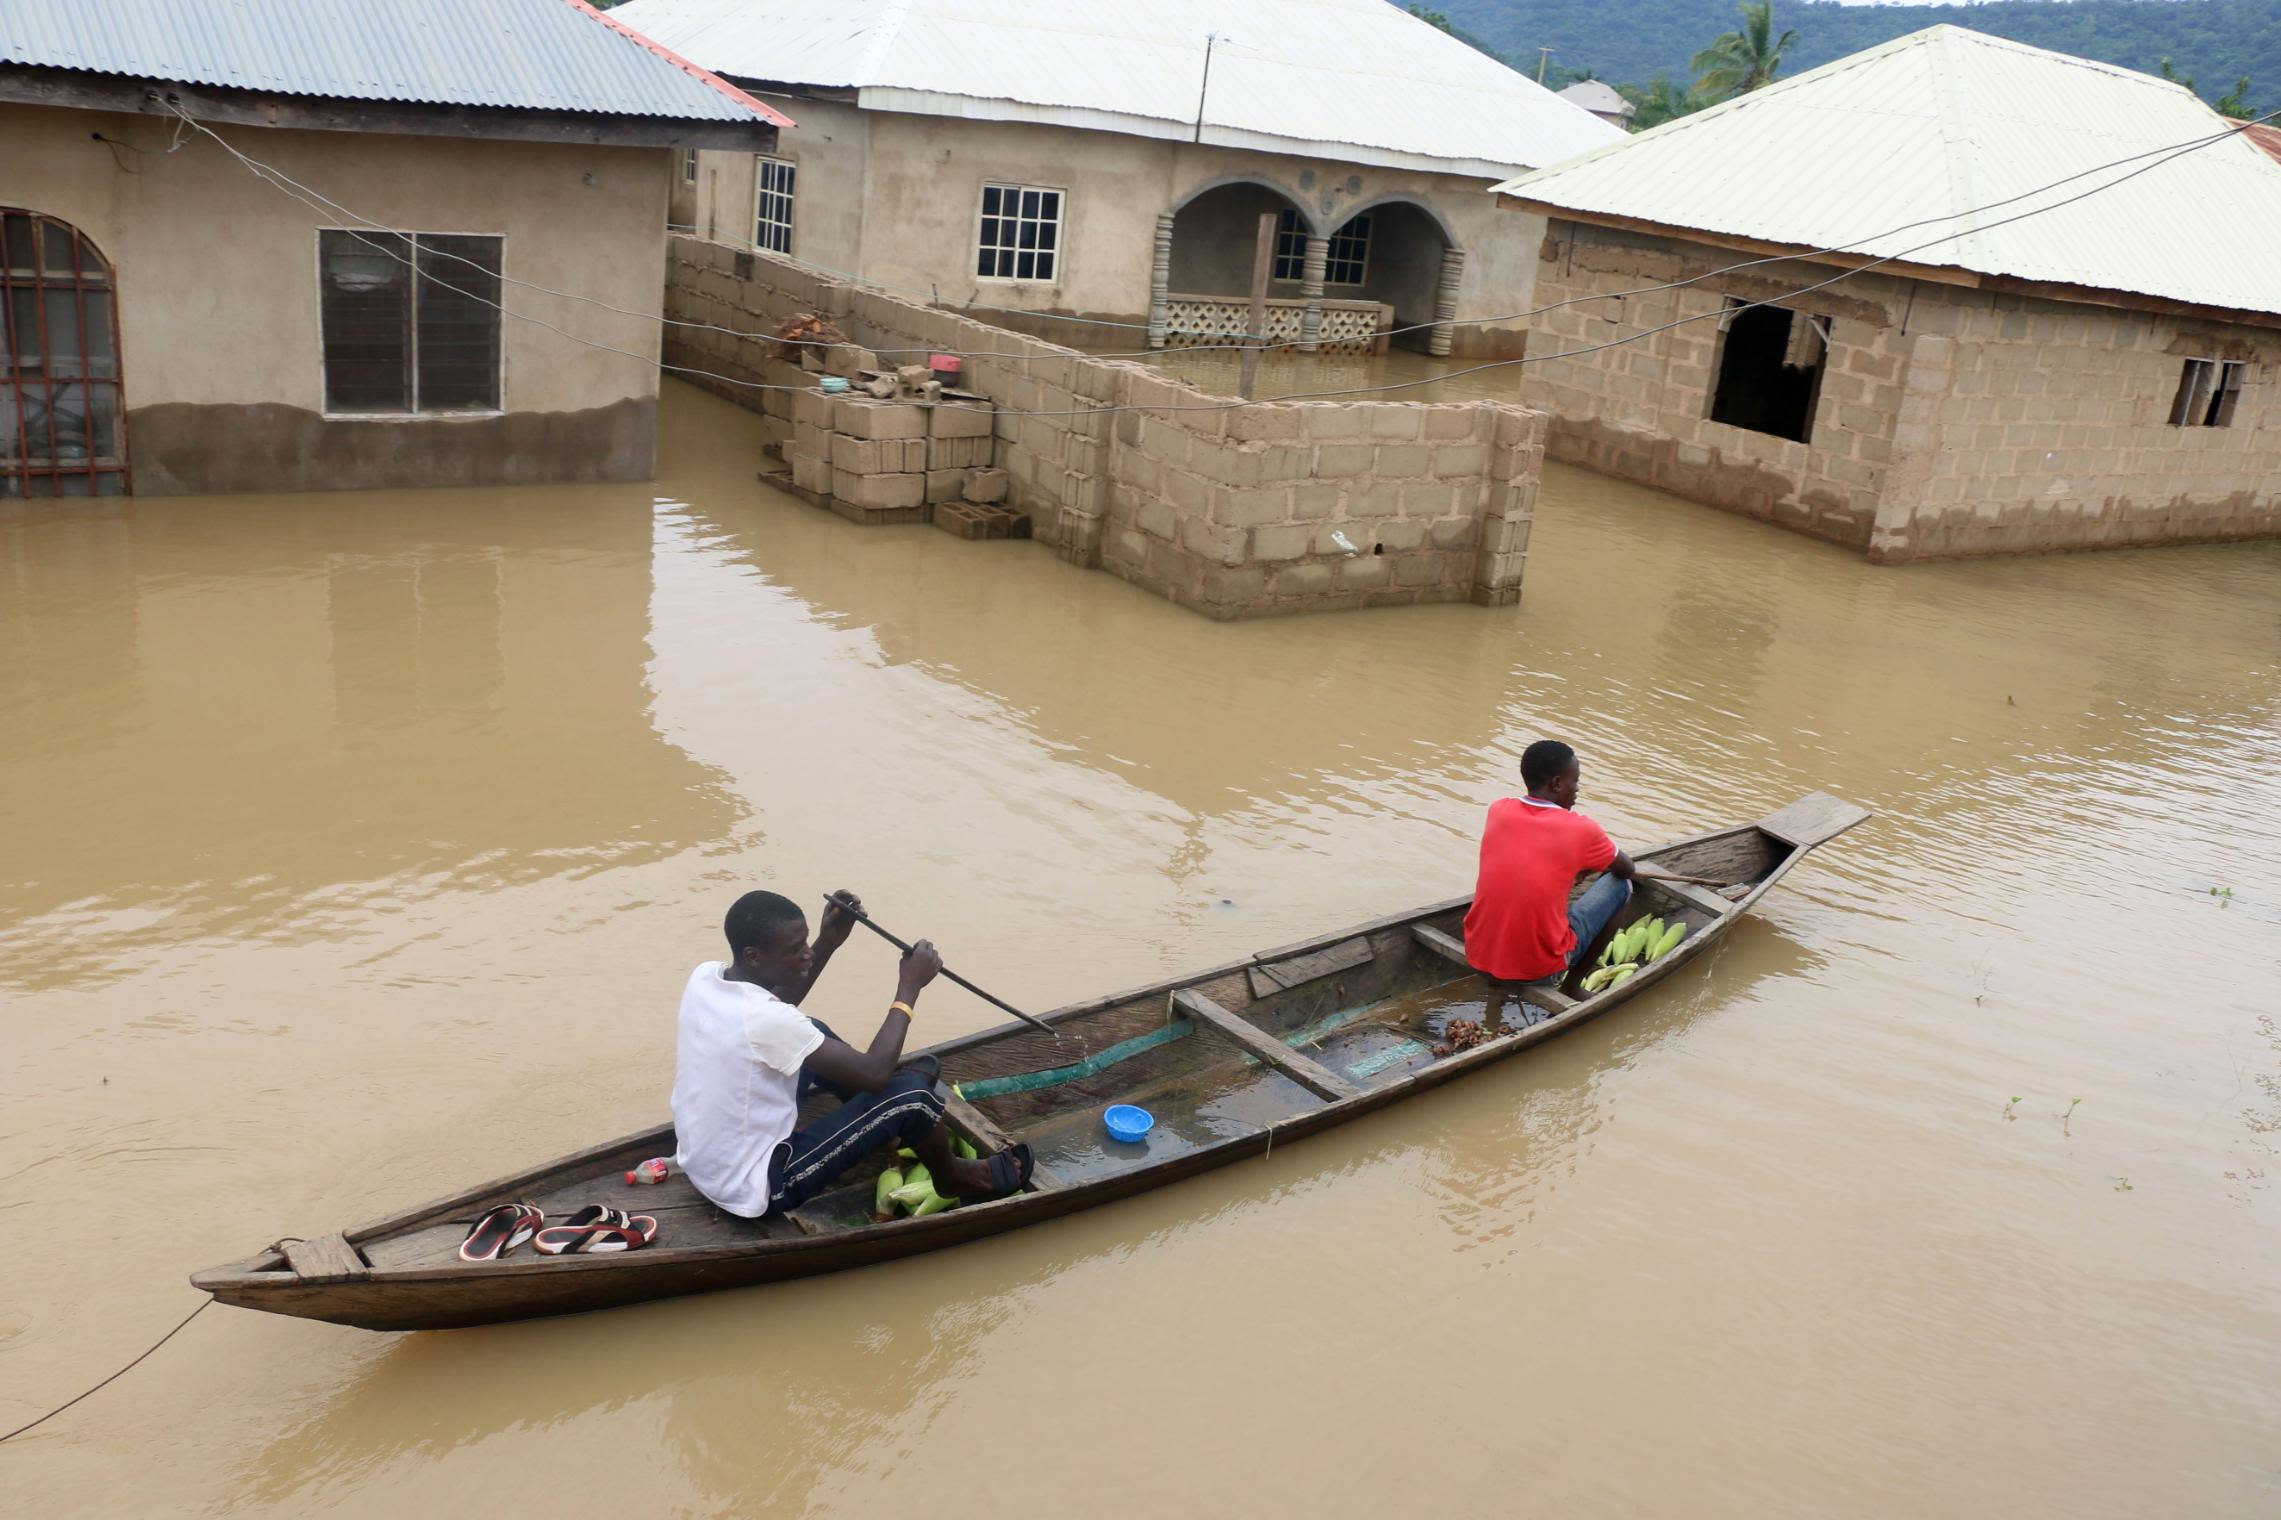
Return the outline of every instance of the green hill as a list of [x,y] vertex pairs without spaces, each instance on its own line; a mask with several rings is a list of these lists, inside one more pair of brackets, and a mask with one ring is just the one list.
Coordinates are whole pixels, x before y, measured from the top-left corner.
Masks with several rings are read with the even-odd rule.
[[[2037,46],[2153,73],[2167,56],[2206,100],[2224,96],[2244,73],[2254,80],[2248,97],[2259,112],[2281,109],[2281,0],[1996,0],[1972,5],[1842,5],[1804,0],[1776,0],[1775,26],[1799,32],[1782,72],[1787,76],[1934,24],[1949,23]],[[1659,71],[1684,84],[1693,52],[1740,24],[1734,0],[1437,0],[1451,22],[1524,71],[1534,74],[1539,46],[1551,45],[1555,69],[1585,70],[1613,82],[1642,83]]]

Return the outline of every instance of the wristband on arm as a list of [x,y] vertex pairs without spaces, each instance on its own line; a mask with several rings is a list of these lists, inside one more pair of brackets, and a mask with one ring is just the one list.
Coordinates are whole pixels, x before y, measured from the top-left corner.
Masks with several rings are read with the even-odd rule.
[[898,1000],[890,1004],[890,1012],[900,1011],[909,1019],[915,1019],[915,1013],[913,1007],[907,1002]]

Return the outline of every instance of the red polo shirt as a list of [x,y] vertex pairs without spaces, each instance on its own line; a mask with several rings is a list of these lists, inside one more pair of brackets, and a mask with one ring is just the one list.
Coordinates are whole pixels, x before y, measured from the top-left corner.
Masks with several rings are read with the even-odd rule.
[[1491,804],[1482,841],[1476,895],[1463,927],[1468,961],[1477,970],[1504,980],[1534,980],[1562,973],[1575,940],[1567,918],[1571,890],[1578,875],[1607,868],[1618,853],[1606,832],[1589,817],[1534,798],[1505,798]]

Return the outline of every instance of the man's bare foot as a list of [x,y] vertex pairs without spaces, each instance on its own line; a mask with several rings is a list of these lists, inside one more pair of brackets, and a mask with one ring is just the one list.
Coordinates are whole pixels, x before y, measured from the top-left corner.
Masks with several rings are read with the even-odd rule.
[[987,1158],[970,1160],[959,1158],[953,1161],[947,1177],[940,1169],[934,1169],[934,1181],[937,1192],[946,1197],[965,1198],[994,1192],[994,1186]]

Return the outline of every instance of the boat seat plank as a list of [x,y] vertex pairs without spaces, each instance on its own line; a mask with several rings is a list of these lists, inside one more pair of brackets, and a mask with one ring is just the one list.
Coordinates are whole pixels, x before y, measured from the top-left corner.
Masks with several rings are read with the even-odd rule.
[[1873,816],[1869,811],[1825,792],[1816,791],[1762,818],[1756,825],[1762,832],[1802,849],[1812,849]]
[[1362,1095],[1363,1089],[1288,1047],[1205,996],[1190,989],[1180,989],[1171,995],[1173,1004],[1181,1012],[1222,1032],[1253,1056],[1279,1070],[1323,1098],[1335,1101]]
[[1248,968],[1251,991],[1254,998],[1265,998],[1367,963],[1375,956],[1368,936],[1359,936],[1326,948],[1279,960],[1262,961]]
[[1641,877],[1656,888],[1684,904],[1712,915],[1714,920],[1737,911],[1738,903],[1691,884],[1647,877]]
[[[964,1134],[985,1155],[1015,1143],[974,1105],[956,1093],[946,1092],[944,1096],[946,1116],[953,1128]],[[1041,1192],[1061,1188],[1064,1183],[1042,1164],[1034,1164],[1028,1191]]]
[[1419,944],[1460,968],[1469,972],[1473,970],[1462,942],[1452,935],[1424,924],[1413,925],[1412,935]]
[[1549,982],[1542,984],[1529,984],[1519,994],[1525,1002],[1532,1002],[1549,1009],[1555,1014],[1564,1013],[1578,1005],[1578,1000],[1568,997]]
[[367,1276],[369,1271],[368,1265],[340,1232],[312,1240],[286,1241],[283,1246],[289,1267],[305,1282],[339,1282]]

